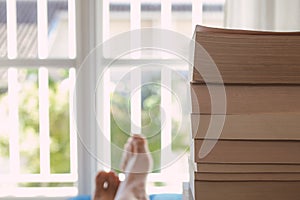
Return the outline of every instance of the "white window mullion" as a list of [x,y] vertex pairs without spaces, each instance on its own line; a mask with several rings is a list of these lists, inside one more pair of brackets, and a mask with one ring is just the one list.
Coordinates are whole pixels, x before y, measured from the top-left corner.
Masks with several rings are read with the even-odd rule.
[[[110,33],[110,11],[109,0],[103,0],[102,3],[102,15],[99,15],[100,23],[102,18],[102,27],[101,25],[102,33],[102,39],[101,36],[98,42],[100,43],[104,42],[109,39]],[[110,54],[111,54],[110,50],[111,52],[110,46],[106,45],[105,45],[101,48],[103,48],[103,57],[111,57]]]
[[50,143],[49,122],[49,97],[48,76],[48,71],[46,68],[42,67],[39,70],[39,113],[40,145],[40,173],[43,175],[49,175],[50,173]]
[[101,112],[97,112],[97,118],[98,122],[102,128],[101,128],[99,136],[98,141],[101,141],[101,145],[97,145],[97,150],[99,154],[100,161],[104,162],[99,164],[98,168],[101,168],[105,170],[105,171],[109,171],[111,168],[111,134],[111,115],[110,117],[111,112],[110,95],[112,91],[111,92],[110,75],[110,69],[107,69],[103,74],[103,78],[101,79],[98,87],[97,88],[97,102],[101,106],[96,110],[101,110]]
[[[141,27],[141,1],[139,0],[131,0],[130,3],[130,27],[131,31],[134,30],[140,29]],[[139,49],[141,45],[141,36],[140,32],[134,31],[131,36],[131,49],[134,50]],[[141,51],[136,51],[131,53],[131,58],[136,59],[137,59],[141,57]]]
[[141,69],[139,68],[133,68],[131,72],[131,96],[130,94],[131,104],[130,106],[131,110],[131,133],[134,134],[139,134],[142,132],[141,127],[141,82],[142,77],[141,74]]
[[19,90],[18,81],[18,74],[17,69],[13,68],[9,68],[8,71],[8,96],[9,102],[8,100],[9,106],[9,125],[10,129],[9,146],[10,169],[10,173],[17,176],[20,172],[20,159],[19,138],[19,125],[18,104],[18,88]]
[[172,5],[171,0],[164,0],[162,1],[161,2],[161,27],[164,29],[169,29],[171,28],[172,16]]
[[109,11],[110,13],[109,6],[109,0],[103,0],[102,3],[103,10],[102,14],[103,12],[102,18],[103,16],[103,38],[102,36],[103,41],[105,41],[109,38],[110,30],[110,15]]
[[197,24],[202,24],[202,6],[203,6],[202,4],[202,0],[192,0],[192,31],[194,31]]
[[[110,112],[111,108],[110,99],[111,90],[110,83],[110,69],[109,69],[105,72],[104,77],[104,83],[103,87],[104,93],[103,91],[104,97],[104,105],[103,110],[104,118],[104,135],[107,139],[109,141],[105,144],[107,145],[110,145],[111,143],[111,136],[110,138],[111,130],[111,123]],[[104,158],[104,162],[108,164],[109,166],[107,167],[111,167],[111,151],[110,146],[108,146],[103,150],[105,151]],[[105,87],[106,84],[110,85],[108,86],[110,87]]]
[[[138,68],[133,67],[131,73],[131,96],[130,94],[131,104],[130,106],[131,110],[131,133],[134,134],[140,134],[142,130],[141,129],[141,86],[140,88],[141,82],[141,70]],[[139,0],[131,0],[130,3],[130,29],[133,30],[140,29],[141,27],[141,1]],[[141,37],[140,33],[135,31],[132,35],[131,42],[131,50],[135,50],[139,48],[141,43]],[[135,59],[140,58],[141,54],[140,50],[137,52],[132,52],[131,54],[131,58]]]
[[69,44],[68,49],[69,58],[73,59],[74,58],[76,57],[76,25],[75,4],[75,0],[68,0],[68,41],[69,39],[68,44]]
[[0,64],[0,68],[3,67],[25,68],[28,67],[30,68],[35,67],[44,66],[48,68],[63,68],[67,69],[72,67],[70,66],[75,66],[76,64],[76,60],[74,59],[63,59],[65,58],[59,59],[42,59],[44,60],[31,59],[21,58],[21,59],[1,60]]
[[[171,29],[172,17],[172,4],[171,0],[163,0],[165,1],[161,1],[161,28],[164,29]],[[166,52],[162,51],[161,53],[161,57],[162,59],[166,59],[170,58],[170,54]],[[161,40],[162,40],[161,43],[164,44],[165,42],[162,35]]]
[[[75,182],[77,178],[72,175],[65,173],[67,174],[52,174],[48,176],[42,176],[39,174],[25,174],[13,175],[15,174],[9,175],[0,175],[0,184],[11,183],[36,183],[34,182],[39,183],[54,182],[58,183],[59,182],[61,183],[66,182]],[[0,196],[1,198],[1,194]]]
[[139,0],[131,0],[130,3],[130,24],[131,30],[138,29],[141,27],[141,1]]
[[172,113],[172,95],[171,90],[172,86],[171,75],[172,71],[168,68],[164,67],[161,72],[161,153],[161,162],[162,168],[168,162],[167,159],[170,158],[171,153],[172,133],[172,117],[171,119]]
[[76,72],[74,68],[70,68],[72,69],[69,69],[69,87],[70,85],[69,94],[69,121],[70,125],[69,129],[70,133],[70,172],[72,176],[76,176],[77,179],[77,168],[78,170],[77,163],[77,140],[76,127],[75,123],[76,109],[75,104],[76,106],[75,92],[75,88]]
[[6,1],[7,9],[7,54],[9,59],[13,59],[17,57],[17,21],[16,0],[8,0]]
[[47,0],[37,0],[37,18],[38,36],[38,57],[42,59],[43,59],[48,57],[48,16]]

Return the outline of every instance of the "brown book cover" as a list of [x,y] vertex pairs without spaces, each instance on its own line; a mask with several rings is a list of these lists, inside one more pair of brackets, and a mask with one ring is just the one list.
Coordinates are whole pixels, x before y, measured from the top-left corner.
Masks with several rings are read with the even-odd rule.
[[[216,163],[253,163],[272,164],[270,163],[279,164],[300,164],[300,158],[299,154],[300,150],[300,141],[277,141],[245,140],[212,140],[208,139],[204,140],[200,139],[193,139],[191,146],[191,158],[193,162]],[[201,150],[202,144],[204,149]]]
[[212,173],[249,173],[247,174],[254,173],[300,173],[300,164],[271,164],[251,163],[247,164],[233,163],[205,163],[199,162],[201,163],[195,163],[191,161],[190,164],[193,168],[193,172]]
[[[198,139],[202,139],[206,138],[211,139],[234,139],[257,140],[300,140],[300,113],[262,113],[258,114],[248,114],[226,115],[217,115],[195,114],[191,114],[192,134],[192,138]],[[225,117],[224,125],[221,131],[221,136],[215,132],[210,132],[208,135],[208,127],[210,126],[215,127],[215,123],[222,123]]]
[[299,173],[232,173],[234,174],[226,173],[195,173],[193,169],[190,164],[190,199],[201,200],[214,200],[225,199],[238,200],[242,199],[251,200],[256,199],[254,200],[276,199],[274,200],[291,199],[297,199],[300,195],[300,189],[299,191],[300,184],[299,177]]
[[300,181],[203,181],[195,180],[190,182],[191,194],[191,199],[198,200],[294,200],[299,199],[300,195]]
[[210,181],[300,181],[300,173],[210,173],[194,172],[194,176],[195,180]]
[[[208,86],[205,84],[191,84],[192,113],[211,114],[243,114],[276,113],[285,112],[300,113],[300,85],[237,85],[225,85],[225,87],[217,84],[209,84]],[[226,94],[226,102],[224,102],[222,98],[219,98],[218,94],[225,90]],[[211,97],[209,90],[214,93],[213,100],[217,103],[212,104]],[[214,105],[216,110],[212,112],[212,105]],[[226,110],[222,108],[225,106]]]
[[[294,164],[295,165],[289,164],[291,165],[285,164],[232,164],[228,163],[224,164],[218,163],[195,163],[189,160],[189,171],[192,176],[194,180],[211,181],[300,181],[300,165]],[[196,169],[199,165],[199,170]],[[210,170],[214,168],[214,171]]]
[[214,64],[218,69],[223,79],[224,83],[251,83],[255,84],[292,83],[300,83],[300,32],[275,32],[253,31],[225,29],[212,28],[201,26],[197,26],[194,35],[194,39],[196,44],[194,50],[194,66],[192,70],[192,82],[206,82],[214,83],[219,82],[216,74],[213,68]]
[[[194,40],[202,46],[195,45],[194,52],[194,65],[191,70],[192,126],[192,136],[190,170],[190,187],[195,200],[217,200],[222,199],[241,200],[262,200],[269,199],[276,200],[300,198],[300,178],[299,173],[300,159],[299,154],[300,150],[299,129],[300,99],[300,32],[268,32],[220,29],[197,26],[194,35]],[[225,124],[220,136],[211,134],[208,140],[206,134],[211,118],[225,118]],[[218,83],[225,83],[226,102],[218,95],[222,94],[224,87]],[[217,99],[216,110],[212,110],[211,96]],[[199,155],[201,146],[210,153]],[[210,93],[205,83],[209,84]],[[220,75],[223,81],[220,82]]]

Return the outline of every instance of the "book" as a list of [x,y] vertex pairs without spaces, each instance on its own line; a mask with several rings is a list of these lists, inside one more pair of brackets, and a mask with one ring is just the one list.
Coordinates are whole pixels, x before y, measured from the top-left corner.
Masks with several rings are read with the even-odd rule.
[[263,200],[270,199],[274,200],[293,199],[299,199],[300,195],[300,181],[209,181],[195,180],[191,180],[190,184],[191,192],[193,199],[208,200],[218,200],[222,199],[239,200]]
[[[300,36],[300,32],[275,32],[253,31],[220,29],[197,26],[194,35],[195,43],[191,43],[194,49],[193,58],[194,62],[191,71],[191,85],[190,89],[191,101],[191,142],[189,167],[190,173],[190,187],[193,199],[210,200],[228,199],[235,200],[261,200],[270,199],[274,200],[291,199],[298,199],[300,195],[300,133]],[[224,127],[219,126],[224,121]],[[207,134],[208,130],[212,131]]]
[[[194,139],[191,145],[191,159],[193,159],[193,162],[218,163],[253,163],[272,164],[270,163],[279,164],[300,164],[300,158],[299,154],[300,150],[300,141],[295,141],[291,140],[287,141],[257,140],[228,140]],[[200,155],[200,150],[205,141],[206,146],[213,147],[209,153],[205,157],[201,158]]]
[[300,173],[300,165],[298,164],[273,164],[251,163],[246,164],[234,163],[202,163],[204,162],[199,163],[195,163],[191,161],[190,160],[190,164],[193,168],[194,173],[195,172],[210,173],[225,173],[229,174],[240,173],[245,173],[249,174],[254,173],[283,173],[281,174],[290,173]]
[[299,173],[249,173],[245,172],[239,173],[201,173],[195,172],[193,167],[194,166],[190,165],[190,179],[189,183],[190,187],[190,199],[213,200],[225,199],[238,200],[242,199],[245,200],[258,200],[273,199],[277,200],[288,199],[297,199],[300,195],[300,189],[299,191],[300,184],[299,177]]
[[193,168],[190,164],[190,179],[189,183],[190,187],[190,199],[217,200],[222,199],[241,200],[239,199],[248,200],[258,200],[273,199],[277,200],[288,199],[295,199],[299,198],[300,194],[300,189],[299,191],[300,184],[299,177],[299,173],[227,173],[202,173],[194,172]]
[[[225,115],[216,115],[196,114],[192,113],[191,118],[192,138],[199,139],[234,139],[257,140],[300,140],[300,113],[271,113],[249,114]],[[214,123],[222,122],[225,117],[224,125],[220,135],[213,131],[212,134],[207,135],[208,128],[210,124],[214,127],[215,125]]]
[[246,172],[240,173],[212,173],[205,172],[207,173],[198,172],[194,172],[194,176],[195,180],[212,181],[300,181],[300,173],[272,173],[268,172],[260,173],[244,173]]
[[215,66],[221,74],[224,83],[236,83],[259,84],[300,84],[300,32],[275,32],[253,31],[226,29],[212,28],[197,25],[193,37],[195,42],[194,53],[194,65],[192,70],[192,81],[203,83],[219,83],[218,75],[215,71]]
[[[209,84],[208,86],[205,84],[195,84],[191,83],[191,91],[192,113],[209,114],[250,114],[257,113],[255,114],[264,113],[300,113],[300,86],[294,85],[227,85],[223,86],[218,84]],[[212,111],[211,97],[216,102],[214,106],[216,110]],[[223,97],[219,95],[224,91],[225,87],[226,96],[225,103]]]

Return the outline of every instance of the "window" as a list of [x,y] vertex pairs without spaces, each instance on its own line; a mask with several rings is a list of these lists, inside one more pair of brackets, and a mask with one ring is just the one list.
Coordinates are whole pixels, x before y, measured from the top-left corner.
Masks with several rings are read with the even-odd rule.
[[[118,0],[91,1],[87,2],[71,0],[0,0],[0,118],[1,122],[0,133],[0,196],[12,196],[23,197],[30,196],[61,197],[92,192],[97,160],[88,157],[77,146],[91,139],[96,131],[85,117],[92,111],[82,100],[85,90],[94,90],[88,80],[79,90],[80,95],[74,99],[76,74],[85,55],[82,51],[91,50],[89,42],[100,35],[100,42],[105,41],[115,35],[123,32],[141,28],[152,27],[169,29],[191,38],[194,25],[201,22],[206,25],[223,26],[224,0],[193,0],[189,1],[173,0],[156,1],[136,0],[132,1]],[[181,182],[188,180],[187,154],[189,125],[187,108],[181,105],[187,105],[185,81],[188,75],[188,65],[177,58],[152,51],[144,51],[140,54],[124,56],[114,63],[104,75],[105,90],[97,92],[97,99],[107,106],[95,111],[104,125],[106,136],[111,144],[104,150],[103,140],[95,140],[96,147],[92,146],[89,152],[106,159],[108,166],[103,166],[98,162],[98,168],[119,166],[120,153],[114,150],[113,145],[122,148],[129,132],[138,132],[147,136],[154,161],[154,170],[149,177],[148,193],[173,192],[181,192]],[[164,166],[166,155],[160,151],[166,147],[178,159],[168,167]],[[84,137],[77,141],[76,124],[75,120],[82,122],[87,131]],[[112,60],[108,52],[98,58],[108,62]],[[151,65],[135,68],[146,60],[154,61]],[[131,94],[133,88],[137,88],[133,96],[123,94]],[[92,9],[91,13],[84,11],[84,9]],[[93,4],[98,6],[93,10]],[[83,31],[86,26],[89,31]]]
[[[115,59],[110,53],[110,48],[104,50],[104,61],[113,63],[101,78],[104,82],[105,89],[98,91],[100,98],[104,98],[105,109],[96,109],[100,116],[100,122],[111,125],[102,127],[106,139],[111,143],[109,151],[99,150],[99,157],[103,157],[105,163],[104,166],[119,169],[122,151],[120,151],[131,133],[140,133],[148,139],[150,151],[154,160],[154,171],[149,175],[147,188],[149,193],[159,193],[172,192],[177,193],[182,191],[182,182],[188,182],[188,161],[189,135],[189,116],[187,86],[189,64],[175,56],[154,50],[143,50],[133,53],[128,53],[120,58]],[[144,1],[108,0],[103,2],[103,40],[114,39],[115,36],[124,32],[141,28],[166,28],[191,38],[194,30],[194,25],[203,21],[204,24],[219,27],[223,27],[224,1]],[[168,156],[172,156],[174,160],[168,160]],[[200,17],[203,10],[203,19]],[[109,153],[109,159],[105,154]],[[100,162],[99,168],[103,167]]]
[[75,8],[74,1],[60,0],[54,1],[40,0],[36,1],[28,0],[0,0],[0,7],[0,39],[1,43],[0,48],[0,116],[1,120],[0,135],[0,185],[1,191],[0,196],[66,196],[77,194],[77,143],[73,120],[73,93],[75,81],[75,64],[74,59],[76,55],[75,42]]

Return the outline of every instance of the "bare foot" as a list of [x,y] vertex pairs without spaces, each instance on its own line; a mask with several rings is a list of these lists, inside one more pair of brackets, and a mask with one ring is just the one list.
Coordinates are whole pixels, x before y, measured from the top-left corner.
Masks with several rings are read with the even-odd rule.
[[119,200],[124,199],[131,199],[129,200],[140,199],[138,200],[148,199],[146,192],[146,183],[147,175],[150,171],[152,167],[152,159],[148,149],[148,145],[146,140],[142,136],[138,135],[134,135],[130,138],[129,138],[125,146],[124,151],[123,158],[123,162],[121,166],[122,170],[126,173],[126,177],[125,181],[121,183],[117,193],[115,199]]
[[114,200],[114,198],[118,189],[119,184],[120,182],[118,176],[113,172],[106,172],[102,171],[97,174],[95,182],[96,182],[96,190],[94,196],[94,200]]

